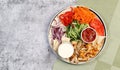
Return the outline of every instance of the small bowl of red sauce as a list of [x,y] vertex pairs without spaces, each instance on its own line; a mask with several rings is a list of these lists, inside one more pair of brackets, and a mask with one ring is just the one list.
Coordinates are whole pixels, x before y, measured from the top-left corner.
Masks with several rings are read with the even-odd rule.
[[81,33],[81,39],[84,41],[82,42],[88,43],[92,43],[96,38],[96,34],[97,36],[95,29],[89,27],[84,29],[83,29]]

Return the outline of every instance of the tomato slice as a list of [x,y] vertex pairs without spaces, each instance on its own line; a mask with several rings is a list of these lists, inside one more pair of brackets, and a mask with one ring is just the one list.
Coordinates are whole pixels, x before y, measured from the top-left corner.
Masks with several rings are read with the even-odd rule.
[[67,11],[69,12],[65,12],[65,13],[60,15],[59,18],[63,25],[68,26],[70,23],[71,25],[71,23],[73,20],[72,15],[73,17],[73,12],[71,11]]
[[94,20],[90,22],[90,26],[96,30],[98,34],[98,35],[103,36],[104,36],[104,28],[103,24],[98,18],[94,18]]

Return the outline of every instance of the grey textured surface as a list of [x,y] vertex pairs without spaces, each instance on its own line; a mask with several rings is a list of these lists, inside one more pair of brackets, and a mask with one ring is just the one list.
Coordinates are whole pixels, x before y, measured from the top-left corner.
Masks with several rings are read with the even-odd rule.
[[67,6],[71,5],[76,1],[74,0],[0,0],[0,70],[52,70],[52,67],[56,58],[53,54],[49,49],[49,45],[47,39],[47,29],[50,21],[57,12],[61,9]]

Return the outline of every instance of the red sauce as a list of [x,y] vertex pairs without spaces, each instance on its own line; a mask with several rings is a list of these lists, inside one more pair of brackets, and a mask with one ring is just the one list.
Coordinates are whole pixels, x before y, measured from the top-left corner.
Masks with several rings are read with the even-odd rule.
[[82,37],[83,41],[87,42],[91,42],[95,40],[96,36],[96,34],[95,30],[94,30],[91,28],[86,28],[86,29],[82,31]]

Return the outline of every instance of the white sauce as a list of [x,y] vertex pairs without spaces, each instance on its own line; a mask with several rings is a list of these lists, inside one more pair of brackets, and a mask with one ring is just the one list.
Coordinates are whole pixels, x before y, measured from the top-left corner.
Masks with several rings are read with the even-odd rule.
[[58,54],[63,58],[68,58],[72,56],[74,52],[74,49],[71,43],[67,42],[63,43],[59,46],[58,50]]

